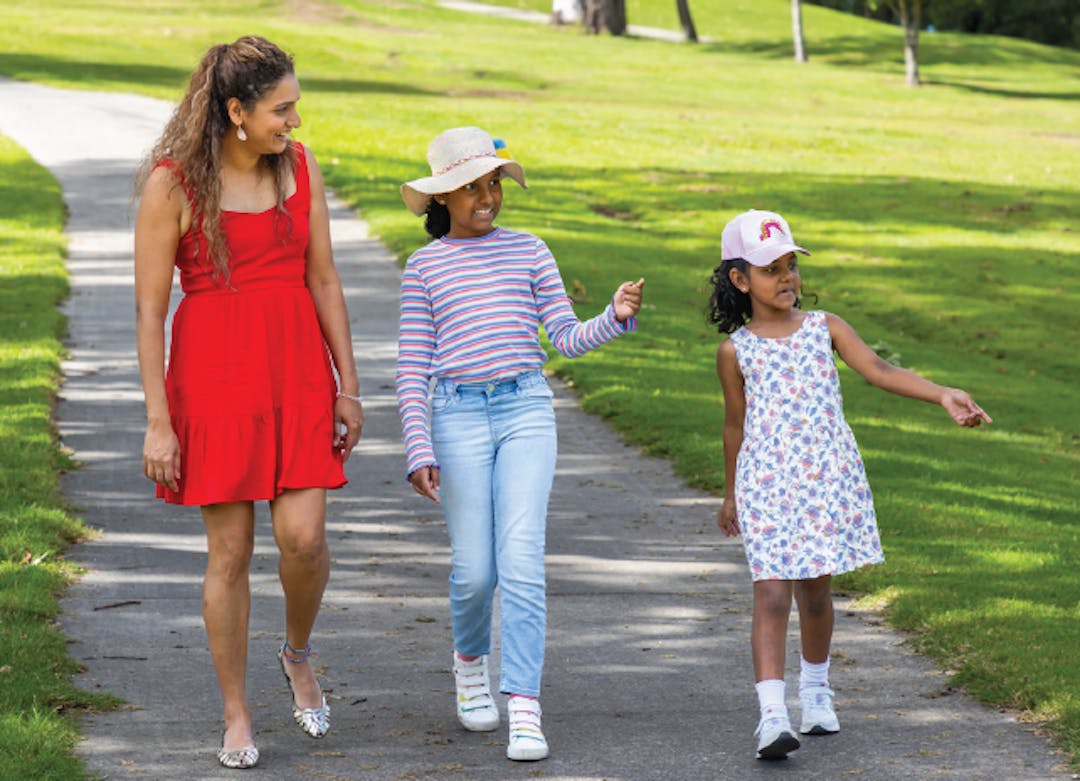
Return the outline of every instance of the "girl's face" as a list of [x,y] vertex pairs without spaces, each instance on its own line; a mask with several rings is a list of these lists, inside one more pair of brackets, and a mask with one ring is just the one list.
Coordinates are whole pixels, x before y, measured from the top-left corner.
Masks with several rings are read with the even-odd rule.
[[297,103],[300,98],[300,86],[294,74],[287,74],[262,98],[257,101],[252,111],[246,111],[236,102],[247,138],[246,145],[260,154],[279,154],[285,151],[290,132],[301,126],[301,118],[297,111]]
[[451,238],[478,238],[491,232],[502,203],[501,171],[497,169],[451,192],[435,196],[437,202],[446,206],[449,212],[451,225],[447,236]]
[[734,280],[737,287],[750,295],[754,313],[760,312],[762,309],[787,310],[794,308],[800,294],[801,280],[796,253],[792,252],[777,259],[767,266],[760,267],[748,265],[746,274],[738,273],[741,279]]

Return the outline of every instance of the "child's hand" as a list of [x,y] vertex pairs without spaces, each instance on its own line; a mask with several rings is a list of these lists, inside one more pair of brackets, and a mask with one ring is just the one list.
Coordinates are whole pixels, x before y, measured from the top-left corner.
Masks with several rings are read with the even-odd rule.
[[991,423],[992,419],[966,392],[953,388],[947,388],[941,398],[941,404],[957,424],[966,427],[978,427],[982,422]]
[[620,323],[624,323],[639,312],[642,300],[642,292],[645,279],[641,278],[636,283],[626,282],[619,286],[613,297],[612,302],[616,318]]
[[436,503],[441,503],[439,495],[440,483],[439,467],[429,466],[421,467],[410,474],[408,478],[415,491],[422,496],[426,496]]
[[725,498],[722,506],[718,514],[718,524],[725,536],[737,536],[740,532],[737,516],[735,500],[732,498]]

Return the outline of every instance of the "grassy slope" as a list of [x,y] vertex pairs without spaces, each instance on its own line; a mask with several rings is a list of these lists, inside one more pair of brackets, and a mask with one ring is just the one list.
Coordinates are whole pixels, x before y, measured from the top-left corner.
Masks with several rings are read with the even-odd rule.
[[104,703],[72,688],[70,680],[75,665],[67,655],[66,640],[53,624],[57,611],[56,597],[70,574],[57,556],[64,546],[84,532],[83,526],[68,514],[57,490],[57,473],[69,463],[57,448],[51,420],[52,401],[59,375],[63,318],[55,307],[67,291],[63,260],[63,209],[57,182],[8,139],[0,136],[0,413],[0,778],[71,779],[78,774],[78,765],[69,753],[77,734],[77,723],[63,715],[66,710]]
[[[0,73],[90,88],[133,90],[175,99],[196,58],[211,43],[259,31],[297,53],[306,125],[299,135],[317,150],[331,185],[362,209],[378,234],[403,255],[423,242],[422,228],[402,208],[395,189],[402,180],[423,174],[425,145],[441,128],[475,122],[504,137],[530,174],[530,192],[508,191],[502,223],[540,233],[553,248],[584,315],[597,311],[620,280],[643,274],[649,280],[642,332],[582,361],[552,361],[583,393],[584,403],[649,452],[670,458],[691,483],[716,491],[722,486],[719,389],[712,369],[717,338],[702,323],[706,279],[717,258],[719,230],[731,215],[750,206],[779,209],[814,255],[804,267],[804,283],[820,296],[819,305],[849,319],[869,343],[886,342],[908,367],[972,391],[995,418],[994,428],[975,432],[953,429],[941,410],[880,393],[845,371],[846,412],[862,445],[877,499],[889,562],[842,581],[882,600],[895,624],[919,631],[919,642],[975,694],[1047,717],[1065,747],[1080,751],[1080,670],[1069,661],[1080,640],[1077,437],[1071,335],[1078,332],[1080,292],[1071,270],[1080,258],[1080,152],[1079,54],[1008,39],[939,34],[922,38],[923,89],[904,89],[898,31],[812,6],[803,7],[810,64],[791,62],[788,3],[778,0],[693,4],[699,32],[718,41],[698,47],[580,35],[580,31],[501,22],[436,9],[429,2],[236,2],[225,15],[207,0],[145,4],[132,0],[92,3],[41,1],[36,10],[0,8]],[[631,22],[675,27],[668,0],[630,3]],[[146,29],[141,40],[116,32]]]

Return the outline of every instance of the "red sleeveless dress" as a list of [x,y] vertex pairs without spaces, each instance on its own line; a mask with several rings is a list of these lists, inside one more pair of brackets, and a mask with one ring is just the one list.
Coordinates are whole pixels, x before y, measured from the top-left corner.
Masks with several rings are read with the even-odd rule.
[[184,296],[174,316],[166,385],[172,424],[180,443],[181,466],[178,492],[158,485],[157,495],[168,503],[193,505],[273,499],[287,489],[318,487],[337,488],[345,484],[341,453],[333,449],[335,384],[328,352],[305,279],[306,255],[309,235],[310,185],[304,148],[294,143],[296,192],[284,202],[288,217],[274,208],[260,213],[222,212],[221,223],[228,247],[230,276],[227,282],[213,273],[204,236],[199,235],[197,256],[195,226],[181,238],[176,257]]

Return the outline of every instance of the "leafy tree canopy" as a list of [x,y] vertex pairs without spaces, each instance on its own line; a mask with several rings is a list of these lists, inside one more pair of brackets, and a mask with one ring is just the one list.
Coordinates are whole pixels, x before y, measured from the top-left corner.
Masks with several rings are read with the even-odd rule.
[[[932,25],[938,29],[1011,36],[1058,46],[1080,46],[1080,0],[924,0],[923,20],[925,25]],[[876,0],[806,0],[811,3],[890,22],[899,21],[893,3]]]

